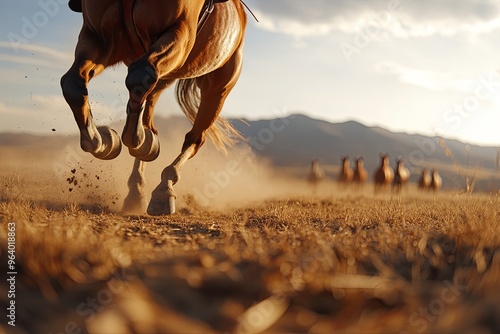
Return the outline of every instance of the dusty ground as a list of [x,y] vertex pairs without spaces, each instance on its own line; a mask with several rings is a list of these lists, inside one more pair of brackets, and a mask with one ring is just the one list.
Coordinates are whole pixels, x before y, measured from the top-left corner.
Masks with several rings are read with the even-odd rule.
[[[13,221],[16,229],[16,328],[10,327],[2,318],[0,331],[19,333],[206,333],[214,332],[245,333],[494,333],[500,332],[500,198],[494,195],[458,196],[454,194],[419,194],[411,190],[400,196],[374,196],[369,189],[358,192],[336,189],[330,181],[313,190],[303,180],[290,180],[263,167],[240,152],[241,170],[233,175],[225,159],[214,159],[211,152],[185,170],[184,178],[179,185],[179,212],[171,217],[124,216],[119,213],[126,191],[125,180],[131,164],[104,165],[68,148],[63,152],[29,153],[30,158],[4,148],[0,182],[0,261],[3,274],[7,272],[7,229]],[[0,308],[7,309],[8,284],[0,286]],[[161,167],[150,168],[151,189]],[[229,179],[223,177],[223,171],[229,172]]]

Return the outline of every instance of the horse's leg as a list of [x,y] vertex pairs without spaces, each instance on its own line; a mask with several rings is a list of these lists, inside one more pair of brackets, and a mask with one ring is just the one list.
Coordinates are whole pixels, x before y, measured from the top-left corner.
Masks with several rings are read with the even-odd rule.
[[[145,172],[145,167],[146,163],[142,160],[136,157],[133,167],[132,172],[128,180],[129,193],[125,199],[123,205],[122,212],[127,213],[144,213],[146,209],[146,196],[144,191],[146,183]],[[167,88],[173,81],[160,81],[155,87],[153,91],[148,96],[146,100],[145,109],[144,113],[142,117],[142,122],[139,122],[144,128],[149,130],[156,135],[157,131],[153,122],[153,114],[155,105],[163,90]],[[159,141],[156,140],[157,144],[152,145],[149,152],[154,152],[157,146],[159,153]],[[148,146],[143,144],[142,148],[146,148]],[[147,151],[144,157],[149,154]]]
[[196,36],[184,25],[168,30],[159,38],[145,55],[130,64],[126,81],[126,85],[129,91],[129,99],[127,107],[127,119],[122,136],[122,141],[129,149],[130,154],[144,161],[151,161],[157,158],[159,154],[159,143],[154,129],[150,128],[144,120],[152,115],[152,111],[148,106],[148,99],[150,95],[163,90],[175,80],[169,79],[162,79],[160,75],[165,75],[182,66],[188,57],[185,47],[189,50],[194,42]]
[[104,70],[106,66],[101,58],[100,51],[100,46],[96,36],[90,30],[84,26],[81,31],[75,53],[75,61],[69,70],[61,79],[61,85],[64,97],[71,109],[80,131],[80,143],[81,147],[84,151],[89,152],[99,159],[112,159],[119,155],[121,148],[121,142],[117,133],[113,130],[107,127],[97,127],[93,120],[89,102],[87,86],[90,80]]
[[144,190],[146,182],[145,173],[145,168],[146,162],[136,158],[133,167],[132,172],[129,178],[127,183],[129,190],[128,194],[124,201],[122,211],[124,213],[133,214],[131,213],[136,213],[140,214],[145,212],[146,204],[146,198]]
[[179,181],[181,169],[188,159],[189,159],[195,154],[197,150],[193,144],[185,149],[183,149],[181,154],[168,166],[162,171],[161,180],[158,186],[154,190],[150,202],[148,206],[147,213],[151,215],[167,215],[175,213],[175,203],[176,195],[173,186]]
[[157,131],[153,123],[153,115],[155,106],[158,99],[163,91],[175,81],[173,80],[159,80],[155,85],[152,91],[146,96],[145,103],[143,103],[138,112],[131,112],[130,103],[127,107],[127,118],[122,136],[123,143],[128,147],[131,155],[144,161],[153,161],[159,156],[160,150],[160,143],[157,135]]
[[221,110],[225,100],[236,83],[241,72],[242,58],[242,47],[240,46],[229,60],[220,68],[197,79],[197,83],[200,89],[201,100],[197,115],[191,130],[186,134],[181,153],[174,161],[174,162],[163,170],[160,183],[153,192],[148,208],[149,215],[156,215],[171,214],[175,212],[175,202],[176,196],[173,187],[179,180],[180,176],[180,171],[185,162],[195,155],[205,140],[205,134],[208,129],[216,120]]

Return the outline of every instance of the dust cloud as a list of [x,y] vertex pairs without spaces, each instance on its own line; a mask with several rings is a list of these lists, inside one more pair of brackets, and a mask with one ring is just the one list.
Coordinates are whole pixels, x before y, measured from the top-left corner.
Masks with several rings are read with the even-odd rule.
[[[70,205],[79,205],[95,210],[106,210],[114,212],[120,212],[128,191],[127,182],[134,161],[125,146],[117,159],[110,161],[101,161],[80,149],[78,136],[69,137],[43,137],[23,144],[0,143],[0,198],[11,198],[23,199],[43,204],[48,207],[66,207]],[[194,204],[209,210],[221,210],[260,203],[269,199],[276,199],[331,195],[334,191],[332,182],[325,182],[314,188],[306,182],[308,170],[307,161],[299,177],[284,169],[276,170],[267,162],[256,155],[246,143],[242,143],[232,148],[228,157],[220,153],[208,140],[195,157],[188,161],[181,172],[181,179],[175,187],[178,209],[189,208]],[[178,129],[160,135],[161,155],[156,161],[146,164],[146,193],[148,197],[160,181],[161,172],[179,154],[186,129]]]

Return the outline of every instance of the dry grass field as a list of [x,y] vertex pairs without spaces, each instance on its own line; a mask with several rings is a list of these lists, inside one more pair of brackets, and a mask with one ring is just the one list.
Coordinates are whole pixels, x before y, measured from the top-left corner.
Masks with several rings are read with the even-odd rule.
[[[375,196],[370,192],[343,192],[328,184],[314,195],[303,181],[276,181],[274,187],[289,186],[280,193],[268,192],[265,198],[252,197],[247,201],[238,203],[236,193],[226,187],[237,205],[223,205],[210,209],[182,190],[179,212],[169,217],[125,216],[118,213],[123,188],[106,186],[110,179],[106,172],[87,169],[65,170],[65,178],[51,178],[35,164],[20,167],[4,166],[0,175],[0,267],[4,275],[7,271],[8,255],[7,248],[9,223],[15,223],[16,236],[15,327],[7,326],[4,314],[10,300],[8,296],[9,284],[0,284],[0,306],[3,311],[0,332],[15,333],[373,333],[500,333],[500,198],[495,195],[458,196],[454,193],[420,194],[411,190],[400,196],[383,195]],[[240,192],[252,186],[238,185]]]

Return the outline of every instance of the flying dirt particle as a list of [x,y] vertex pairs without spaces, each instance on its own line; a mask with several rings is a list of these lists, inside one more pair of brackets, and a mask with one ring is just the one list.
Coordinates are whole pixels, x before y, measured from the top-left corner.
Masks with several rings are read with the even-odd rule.
[[55,132],[57,130],[54,128],[52,128],[52,131]]
[[76,169],[72,169],[71,172],[73,174],[77,173],[76,172]]

